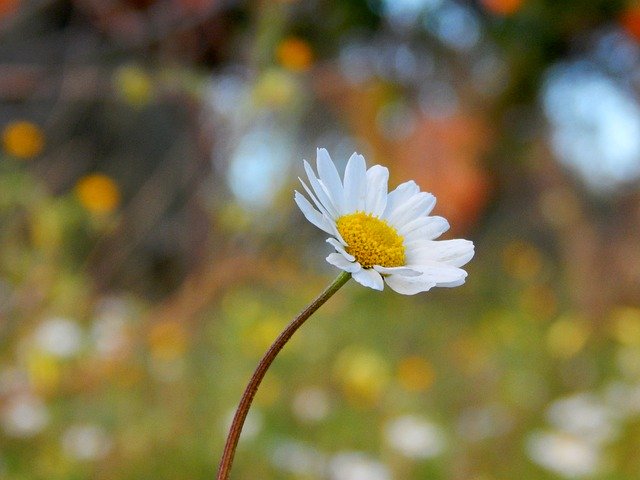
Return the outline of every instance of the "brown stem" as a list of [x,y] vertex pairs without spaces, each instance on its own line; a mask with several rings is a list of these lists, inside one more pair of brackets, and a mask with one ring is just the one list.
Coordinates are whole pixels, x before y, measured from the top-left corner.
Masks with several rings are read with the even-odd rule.
[[243,425],[257,390],[268,369],[279,352],[302,324],[341,287],[352,277],[348,272],[342,272],[322,293],[295,318],[291,321],[266,352],[254,372],[242,396],[231,425],[226,441],[217,476],[217,480],[227,480],[230,472],[237,445]]

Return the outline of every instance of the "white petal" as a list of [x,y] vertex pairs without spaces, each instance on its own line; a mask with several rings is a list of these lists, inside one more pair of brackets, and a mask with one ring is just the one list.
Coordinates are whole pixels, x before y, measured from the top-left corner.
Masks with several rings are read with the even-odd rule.
[[372,268],[381,274],[386,275],[401,275],[410,277],[417,276],[421,275],[421,272],[412,269],[408,267],[384,267],[376,265]]
[[436,201],[435,197],[432,194],[424,192],[419,192],[410,198],[401,205],[398,205],[394,212],[388,217],[388,222],[399,230],[406,224],[422,216],[428,215],[435,205]]
[[295,201],[307,220],[317,227],[326,232],[332,234],[335,229],[332,222],[322,215],[319,211],[315,210],[311,204],[303,195],[296,191],[294,196]]
[[324,215],[335,221],[334,215],[331,215],[324,204],[316,198],[316,196],[309,188],[303,180],[300,177],[298,178],[304,189],[313,202],[317,209]]
[[357,272],[361,271],[361,265],[356,262],[351,262],[346,259],[342,254],[338,253],[331,253],[326,257],[326,261],[342,270],[353,274],[357,274]]
[[406,225],[402,230],[406,232],[398,232],[404,237],[405,245],[409,244],[412,242],[423,240],[432,240],[438,237],[449,229],[449,224],[447,220],[442,217],[436,216],[432,217],[428,216],[426,217],[421,217]]
[[422,270],[421,278],[427,278],[435,283],[436,286],[441,287],[450,287],[462,285],[467,275],[467,272],[459,268],[443,264],[433,263],[429,265],[412,266],[413,268]]
[[366,190],[366,194],[364,210],[369,213],[377,217],[381,216],[386,206],[389,172],[387,168],[379,165],[375,165],[366,172],[366,181],[367,185]]
[[362,269],[352,274],[352,278],[362,285],[373,289],[382,291],[384,287],[384,283],[380,274],[372,269]]
[[331,245],[348,260],[351,262],[355,262],[355,257],[347,252],[346,251],[343,244],[342,244],[337,240],[333,238],[329,238],[325,241]]
[[401,184],[388,195],[386,206],[381,218],[387,219],[394,213],[397,208],[403,204],[410,198],[419,192],[419,186],[413,181],[409,181]]
[[385,276],[385,281],[389,287],[398,293],[408,295],[413,295],[421,292],[425,292],[437,285],[431,278],[425,277],[423,275],[411,277],[400,275],[391,275],[386,277]]
[[399,234],[405,237],[416,230],[420,230],[420,236],[424,239],[426,234],[438,236],[450,228],[447,220],[439,216],[421,216],[403,225],[398,231]]
[[365,205],[366,187],[366,164],[363,156],[355,153],[350,157],[345,170],[344,181],[344,211],[347,213],[364,210]]
[[304,161],[304,168],[310,183],[318,199],[323,205],[332,219],[336,219],[339,215],[336,203],[326,189],[317,178],[308,162]]
[[320,147],[317,151],[317,169],[319,177],[322,183],[326,188],[339,214],[344,214],[344,191],[342,182],[335,166],[326,149]]
[[406,244],[406,250],[407,264],[417,265],[426,264],[433,262],[438,262],[455,267],[460,267],[466,264],[474,256],[474,246],[471,241],[462,239],[454,239],[452,240],[443,240],[439,241],[427,240],[413,244]]

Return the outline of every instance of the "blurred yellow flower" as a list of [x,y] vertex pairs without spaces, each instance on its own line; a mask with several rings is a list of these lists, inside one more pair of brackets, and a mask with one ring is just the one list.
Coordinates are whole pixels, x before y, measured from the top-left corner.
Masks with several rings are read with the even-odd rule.
[[48,253],[56,253],[62,242],[64,222],[59,211],[50,203],[48,203],[33,212],[31,226],[31,237],[34,245],[39,248]]
[[58,386],[60,382],[61,376],[60,366],[53,356],[39,351],[34,350],[27,358],[27,367],[30,383],[34,390],[44,394],[55,390]]
[[543,265],[543,258],[541,252],[532,244],[522,241],[514,241],[506,246],[503,252],[503,262],[504,268],[509,275],[519,280],[530,280],[536,277],[541,273]]
[[41,129],[36,125],[30,122],[24,121],[17,121],[9,124],[5,127],[2,134],[3,148],[9,154],[22,159],[28,159],[41,153],[44,148],[45,142],[45,138]]
[[550,327],[547,336],[547,347],[550,353],[559,358],[570,358],[584,348],[590,335],[590,330],[588,325],[583,319],[567,316],[559,319]]
[[285,68],[292,71],[299,72],[305,71],[309,69],[313,62],[313,53],[308,43],[299,38],[293,37],[289,37],[282,41],[277,48],[276,55],[278,62]]
[[260,357],[278,335],[282,329],[283,321],[276,315],[272,314],[263,320],[247,326],[241,333],[242,341],[242,349],[245,354],[250,357]]
[[523,289],[520,295],[519,302],[522,309],[528,313],[532,314],[533,320],[538,321],[548,319],[556,314],[558,301],[555,290],[551,287],[547,285],[530,285]]
[[262,407],[268,407],[276,403],[280,396],[282,389],[282,381],[275,375],[272,373],[265,378],[254,400],[255,404]]
[[291,74],[281,69],[268,69],[260,76],[255,85],[253,93],[253,100],[259,107],[280,108],[293,105],[295,101],[299,99],[299,89],[297,84]]
[[432,385],[435,378],[435,373],[431,364],[423,358],[418,356],[410,356],[401,360],[398,366],[397,373],[397,377],[400,384],[406,391],[422,391],[426,390]]
[[112,212],[120,205],[120,192],[116,183],[109,177],[103,174],[91,174],[81,178],[76,185],[75,192],[82,206],[91,213],[98,214],[104,214]]
[[356,347],[349,347],[338,355],[334,368],[334,375],[341,384],[345,395],[349,401],[358,406],[368,406],[376,403],[384,391],[389,381],[389,369],[385,360],[375,352]]
[[152,355],[157,359],[162,360],[173,360],[182,356],[186,352],[188,341],[188,335],[183,325],[176,321],[163,321],[153,325],[149,331],[148,340]]
[[476,374],[490,367],[491,361],[491,353],[489,350],[489,345],[481,340],[470,336],[462,336],[449,343],[448,350],[455,365],[467,374]]
[[114,76],[114,86],[117,92],[125,102],[136,107],[140,107],[149,103],[153,95],[153,83],[151,78],[145,70],[136,65],[127,65],[118,69]]
[[613,337],[619,342],[626,345],[640,345],[640,308],[628,307],[618,307],[611,313],[612,331]]

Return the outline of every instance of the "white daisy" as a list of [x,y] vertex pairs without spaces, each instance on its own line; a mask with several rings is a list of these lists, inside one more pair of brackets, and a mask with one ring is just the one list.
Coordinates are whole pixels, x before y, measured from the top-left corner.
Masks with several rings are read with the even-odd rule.
[[397,293],[412,295],[436,287],[453,287],[463,284],[468,273],[461,269],[474,255],[474,244],[470,241],[461,239],[434,241],[450,227],[447,220],[438,216],[428,216],[437,201],[432,194],[421,191],[414,181],[405,182],[388,194],[388,169],[377,164],[367,170],[364,156],[354,153],[346,165],[343,183],[326,149],[317,149],[317,176],[307,161],[303,163],[312,189],[299,179],[316,208],[299,192],[295,191],[295,201],[305,216],[311,223],[332,236],[326,240],[337,250],[326,258],[329,263],[351,274],[354,279],[364,286],[383,291],[385,281]]

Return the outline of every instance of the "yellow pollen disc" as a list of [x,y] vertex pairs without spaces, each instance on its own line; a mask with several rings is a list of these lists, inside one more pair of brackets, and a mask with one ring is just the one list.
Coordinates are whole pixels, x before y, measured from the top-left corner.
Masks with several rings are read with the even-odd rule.
[[405,250],[403,239],[394,228],[385,221],[365,212],[356,212],[340,217],[336,223],[338,231],[347,244],[346,251],[353,256],[365,268],[370,268],[376,265],[386,267],[397,267],[405,264]]

